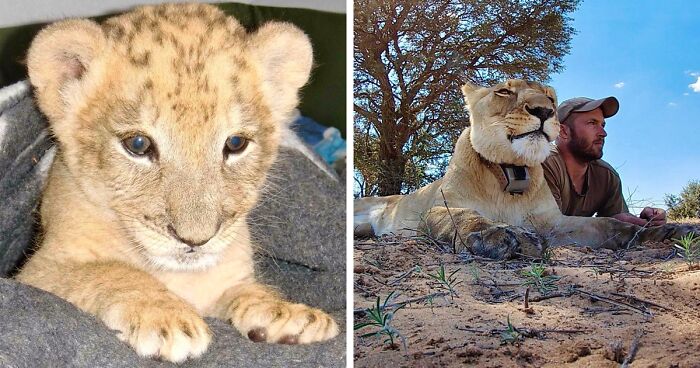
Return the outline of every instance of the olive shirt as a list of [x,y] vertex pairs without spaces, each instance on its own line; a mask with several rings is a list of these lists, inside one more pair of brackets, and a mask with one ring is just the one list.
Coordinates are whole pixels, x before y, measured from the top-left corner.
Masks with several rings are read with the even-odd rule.
[[584,216],[589,217],[595,215],[602,217],[610,217],[617,214],[629,212],[622,194],[621,181],[617,172],[607,163],[601,159],[590,162],[585,177],[582,193],[577,193],[569,176],[563,159],[558,152],[554,151],[542,164],[545,178],[556,201],[562,213],[568,216]]

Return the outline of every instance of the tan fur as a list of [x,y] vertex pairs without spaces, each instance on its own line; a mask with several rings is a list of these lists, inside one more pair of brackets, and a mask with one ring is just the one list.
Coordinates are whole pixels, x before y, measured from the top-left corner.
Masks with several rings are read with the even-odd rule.
[[[41,215],[44,234],[41,246],[16,277],[21,281],[54,293],[101,319],[142,356],[156,356],[176,362],[203,354],[212,338],[203,316],[222,318],[233,324],[244,335],[269,342],[306,343],[328,339],[338,334],[338,324],[320,310],[284,301],[277,293],[255,281],[246,216],[256,202],[270,166],[277,155],[280,132],[298,103],[298,90],[307,82],[312,64],[311,44],[304,33],[288,23],[268,23],[251,34],[213,5],[151,5],[105,21],[102,25],[86,20],[69,20],[51,25],[39,33],[28,52],[28,70],[40,108],[47,115],[60,147],[43,197]],[[121,142],[136,133],[150,137],[158,152],[153,158],[132,156]],[[249,138],[249,144],[241,154],[224,156],[225,140],[233,134]],[[191,254],[190,248],[171,234],[201,244]]]
[[[522,253],[533,256],[539,256],[544,245],[553,246],[567,244],[615,249],[647,240],[660,240],[681,235],[693,229],[668,225],[645,229],[609,218],[570,217],[562,215],[544,179],[541,163],[551,150],[551,143],[559,133],[559,123],[554,113],[543,122],[543,129],[548,137],[541,136],[512,139],[508,138],[539,129],[542,122],[525,108],[541,108],[555,111],[557,105],[555,93],[552,88],[535,83],[518,80],[510,80],[489,88],[466,85],[463,90],[471,117],[471,126],[464,130],[456,144],[454,153],[444,177],[408,195],[374,198],[363,198],[355,201],[355,226],[357,235],[366,235],[370,226],[375,235],[394,233],[414,234],[417,229],[449,242],[455,242],[456,250],[465,247],[478,254],[494,258],[506,258]],[[528,189],[522,194],[511,194],[502,190],[497,178],[487,167],[491,163],[527,166],[531,179]]]

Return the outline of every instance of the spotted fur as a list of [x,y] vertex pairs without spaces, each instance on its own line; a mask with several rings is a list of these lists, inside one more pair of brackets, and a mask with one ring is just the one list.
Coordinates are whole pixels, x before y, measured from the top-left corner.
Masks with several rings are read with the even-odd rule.
[[[40,248],[19,273],[18,280],[54,293],[101,319],[142,356],[156,356],[176,362],[203,354],[212,337],[202,315],[227,319],[244,335],[269,342],[306,343],[328,339],[338,334],[338,325],[324,312],[304,305],[285,302],[279,294],[255,281],[246,216],[258,199],[268,171],[277,155],[281,133],[298,103],[298,90],[307,82],[312,64],[311,44],[304,33],[290,24],[269,22],[250,34],[236,21],[214,6],[199,4],[145,6],[98,24],[88,20],[68,20],[51,25],[37,35],[28,53],[28,71],[41,110],[46,114],[60,147],[42,201],[43,240]],[[132,154],[123,142],[136,136],[147,137],[152,147],[145,155]],[[226,140],[233,135],[248,141],[244,149],[234,154],[226,150]],[[244,313],[233,305],[247,305]]]

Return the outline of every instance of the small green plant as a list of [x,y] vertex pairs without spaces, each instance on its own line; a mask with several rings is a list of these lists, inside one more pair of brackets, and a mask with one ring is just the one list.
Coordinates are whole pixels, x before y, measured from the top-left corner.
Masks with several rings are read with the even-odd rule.
[[458,296],[455,287],[463,282],[457,279],[456,273],[461,270],[458,269],[447,275],[445,271],[444,265],[441,265],[436,274],[426,274],[430,277],[438,282],[438,288],[442,289],[447,290],[451,298]]
[[687,234],[679,239],[673,239],[678,243],[673,246],[681,251],[681,255],[685,260],[690,270],[698,267],[698,262],[700,259],[700,237],[696,237],[695,233],[692,232]]
[[553,260],[554,252],[553,253],[554,248],[552,247],[546,246],[542,252],[541,259],[544,264],[551,264]]
[[545,275],[545,266],[541,263],[532,263],[530,269],[522,272],[522,275],[527,278],[520,286],[531,286],[539,291],[543,295],[547,295],[551,292],[558,289],[557,282],[562,277],[553,275]]
[[473,283],[475,284],[479,284],[480,282],[480,272],[478,266],[477,268],[473,262],[469,267],[469,273],[471,274]]
[[510,320],[510,314],[507,318],[507,326],[506,330],[500,332],[501,344],[515,344],[522,340],[523,336],[512,324]]
[[673,266],[674,265],[666,263],[668,264],[663,264],[661,267],[661,272],[665,274],[669,274],[669,273],[673,272]]
[[387,336],[383,343],[389,343],[394,346],[394,338],[400,338],[405,351],[407,350],[405,338],[391,325],[395,313],[401,309],[406,305],[401,305],[392,311],[388,311],[387,305],[394,297],[395,291],[392,291],[386,298],[382,304],[381,302],[381,298],[378,296],[374,307],[368,309],[367,313],[369,318],[369,322],[362,322],[354,325],[354,330],[358,330],[363,328],[372,326],[376,328],[376,330],[372,332],[364,334],[359,337],[363,338],[373,336]]
[[429,305],[431,312],[432,313],[434,314],[434,296],[432,295],[428,295],[425,302],[428,306]]
[[381,269],[383,268],[382,261],[381,263],[379,259],[372,259],[369,258],[365,259],[366,263],[379,269]]
[[595,276],[596,278],[602,274],[601,270],[597,267],[594,266],[590,268],[588,272],[589,272]]

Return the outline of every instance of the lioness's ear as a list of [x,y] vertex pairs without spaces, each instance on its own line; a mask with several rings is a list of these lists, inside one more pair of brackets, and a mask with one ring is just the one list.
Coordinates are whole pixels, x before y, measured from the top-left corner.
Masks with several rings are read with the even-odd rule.
[[462,92],[465,97],[470,93],[480,88],[482,88],[478,86],[469,82],[466,82],[461,88]]
[[298,91],[308,81],[313,62],[313,55],[312,48],[309,38],[298,28],[288,23],[274,22],[269,22],[256,31],[249,39],[249,44],[256,60],[259,64],[262,75],[262,85],[263,93],[273,113],[280,118],[288,116],[298,104]]
[[41,31],[34,39],[29,49],[27,58],[28,72],[31,84],[35,87],[38,101],[42,110],[51,120],[55,121],[62,118],[68,102],[78,90],[73,86],[78,85],[88,69],[92,61],[103,49],[105,42],[103,31],[95,22],[84,20],[69,20],[50,25]]
[[467,106],[467,109],[471,110],[471,105],[470,96],[472,96],[474,92],[480,89],[481,89],[481,87],[476,85],[469,82],[466,82],[461,88],[464,98],[464,100]]

